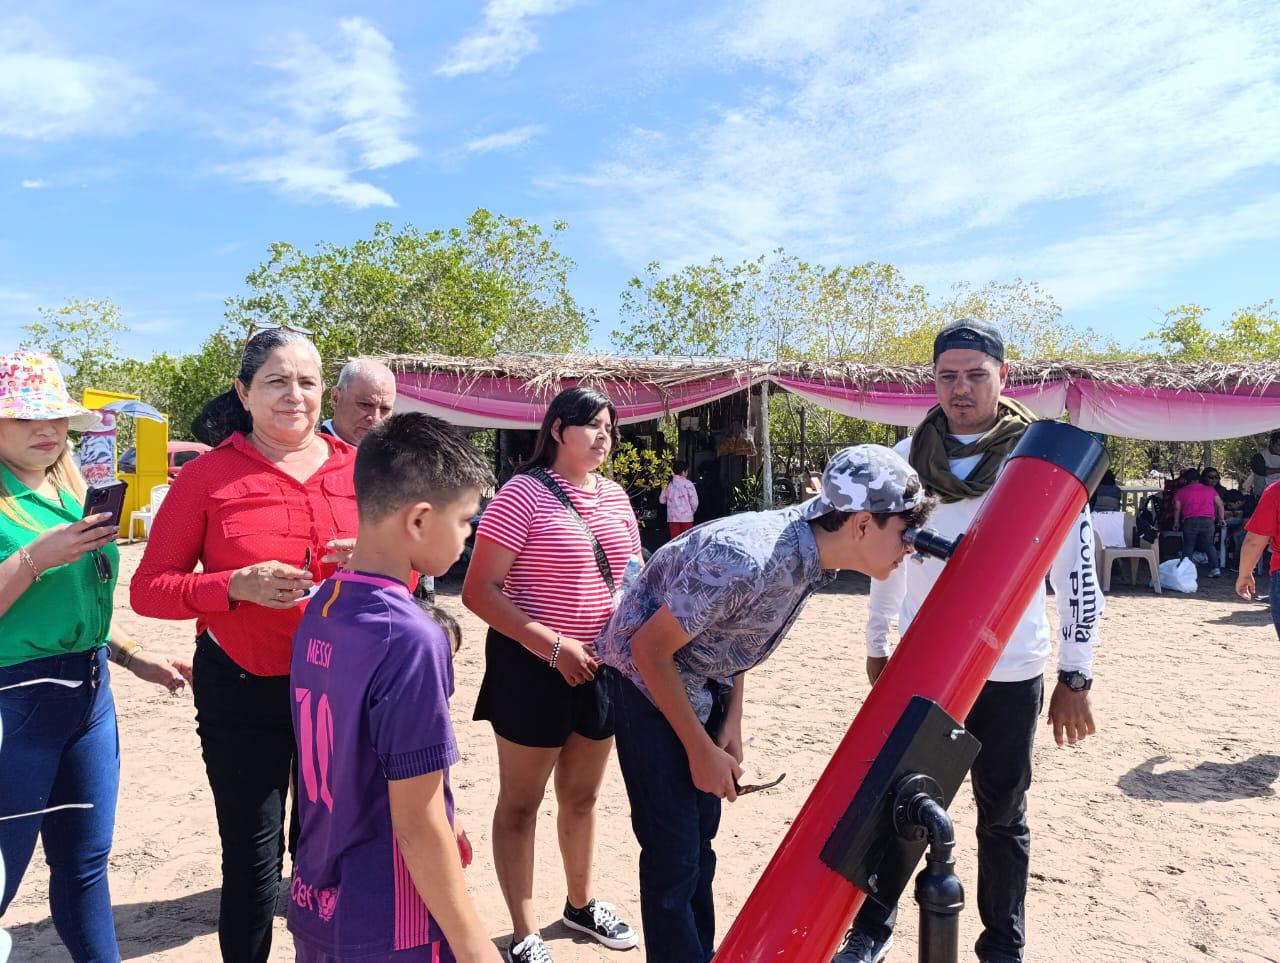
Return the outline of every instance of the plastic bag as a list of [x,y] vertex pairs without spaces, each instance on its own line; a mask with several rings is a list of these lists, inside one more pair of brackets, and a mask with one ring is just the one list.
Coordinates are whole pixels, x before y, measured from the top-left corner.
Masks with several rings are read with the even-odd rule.
[[1159,565],[1159,576],[1162,589],[1171,590],[1186,593],[1193,593],[1197,591],[1197,572],[1195,564],[1188,558],[1170,559]]

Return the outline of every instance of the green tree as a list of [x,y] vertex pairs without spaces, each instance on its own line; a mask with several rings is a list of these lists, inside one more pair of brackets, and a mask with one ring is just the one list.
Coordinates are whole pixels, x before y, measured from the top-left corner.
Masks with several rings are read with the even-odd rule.
[[[643,276],[632,277],[620,301],[624,326],[613,333],[614,343],[621,351],[640,354],[737,356],[749,359],[799,359],[823,362],[844,360],[890,364],[922,363],[931,360],[934,334],[943,323],[963,315],[1000,322],[1011,357],[1044,358],[1115,357],[1119,346],[1089,330],[1076,330],[1064,322],[1060,306],[1038,285],[1023,281],[993,282],[980,287],[961,283],[935,299],[923,285],[910,282],[895,265],[877,262],[831,267],[812,263],[779,250],[735,265],[718,258],[665,275],[658,263],[649,264]],[[770,399],[770,428],[783,472],[821,465],[831,450],[858,441],[894,442],[896,430],[838,414],[783,393]],[[806,447],[803,466],[799,454],[802,421]]]
[[385,221],[376,225],[372,237],[346,246],[322,244],[311,254],[282,241],[271,245],[270,257],[246,277],[250,293],[227,300],[227,315],[232,324],[245,331],[260,324],[281,324],[311,330],[325,360],[336,362],[358,354],[429,352],[487,357],[501,351],[569,351],[585,345],[589,317],[569,293],[568,278],[575,264],[554,246],[567,225],[557,221],[548,236],[537,224],[477,210],[462,227],[424,231],[409,225],[397,232]]
[[41,319],[24,326],[25,337],[19,343],[20,348],[47,352],[71,370],[66,376],[68,390],[76,398],[80,398],[84,389],[124,390],[119,384],[121,360],[117,337],[128,329],[120,322],[118,308],[109,300],[73,299],[58,308],[37,308]]
[[[1166,312],[1162,323],[1144,339],[1156,345],[1155,354],[1164,360],[1183,363],[1228,363],[1244,361],[1273,361],[1280,356],[1280,316],[1273,301],[1237,309],[1219,329],[1211,324],[1209,310],[1194,303],[1181,305]],[[1265,435],[1205,443],[1178,443],[1138,442],[1138,458],[1127,461],[1143,472],[1149,467],[1171,474],[1189,466],[1211,464],[1239,480],[1247,477],[1249,460],[1268,441]]]

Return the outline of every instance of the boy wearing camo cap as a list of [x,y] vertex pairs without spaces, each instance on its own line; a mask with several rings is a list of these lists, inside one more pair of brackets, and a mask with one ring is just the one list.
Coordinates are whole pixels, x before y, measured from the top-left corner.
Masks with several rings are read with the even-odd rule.
[[839,569],[854,569],[879,580],[887,577],[910,551],[902,539],[905,529],[922,525],[934,505],[904,458],[881,446],[862,445],[840,450],[825,467],[819,494],[801,505],[777,510],[738,514],[699,526],[655,552],[595,642],[599,657],[607,666],[614,705],[618,754],[630,802],[633,828],[640,844],[641,907],[648,959],[678,961],[711,960],[714,935],[712,886],[716,858],[711,845],[718,826],[722,799],[736,800],[743,753],[741,725],[745,673],[772,654],[813,592],[834,580]]

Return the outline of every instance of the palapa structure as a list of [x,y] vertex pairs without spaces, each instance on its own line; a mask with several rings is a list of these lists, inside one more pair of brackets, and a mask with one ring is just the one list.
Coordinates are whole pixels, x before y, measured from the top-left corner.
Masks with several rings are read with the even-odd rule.
[[[932,402],[932,371],[929,365],[888,365],[848,361],[765,361],[723,358],[634,357],[579,354],[549,355],[527,354],[469,358],[424,354],[381,357],[396,372],[402,393],[458,423],[479,427],[536,427],[545,401],[566,385],[585,382],[603,388],[618,404],[624,422],[643,420],[665,413],[673,414],[764,383],[798,394],[833,410],[889,424],[912,426]],[[1011,361],[1008,394],[1025,401],[1046,418],[1069,414],[1073,422],[1090,431],[1161,441],[1208,440],[1254,434],[1280,423],[1280,362],[1174,364],[1155,360],[1080,363],[1074,361]]]
[[[710,434],[720,437],[753,424],[762,464],[765,499],[772,493],[767,419],[751,416],[774,390],[784,390],[842,414],[900,427],[914,427],[934,403],[931,365],[889,365],[852,361],[761,360],[691,357],[631,357],[596,354],[507,354],[484,359],[423,354],[380,357],[398,375],[398,410],[422,410],[467,427],[530,430],[537,428],[549,399],[564,387],[583,382],[600,388],[615,401],[622,425],[640,425],[666,414],[683,414],[681,455],[698,470],[698,455]],[[1152,360],[1096,362],[1014,360],[1005,394],[1021,401],[1043,418],[1067,417],[1084,430],[1121,437],[1165,441],[1204,441],[1256,434],[1280,425],[1280,362],[1177,364]],[[685,444],[684,429],[702,438]]]

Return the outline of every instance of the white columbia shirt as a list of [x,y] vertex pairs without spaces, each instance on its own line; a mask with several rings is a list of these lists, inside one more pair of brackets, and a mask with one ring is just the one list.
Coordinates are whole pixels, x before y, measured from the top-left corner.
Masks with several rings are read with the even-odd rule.
[[[1091,678],[1092,652],[1097,640],[1096,627],[1105,603],[1098,585],[1094,561],[1094,535],[1087,505],[1055,560],[1049,574],[1059,609],[1059,669],[1082,672]],[[922,563],[907,559],[884,581],[872,580],[866,638],[868,657],[889,656],[891,621],[898,619],[900,635],[905,632],[943,570],[943,562],[927,556]],[[1043,675],[1052,650],[1051,632],[1046,612],[1046,589],[1041,580],[1034,598],[1022,616],[989,679],[998,682],[1019,682]],[[951,539],[967,530],[989,493],[952,503],[939,503],[926,525]],[[951,460],[952,473],[963,480],[975,468],[981,455]],[[909,437],[893,449],[905,459],[911,450]],[[967,444],[981,436],[954,436]]]

